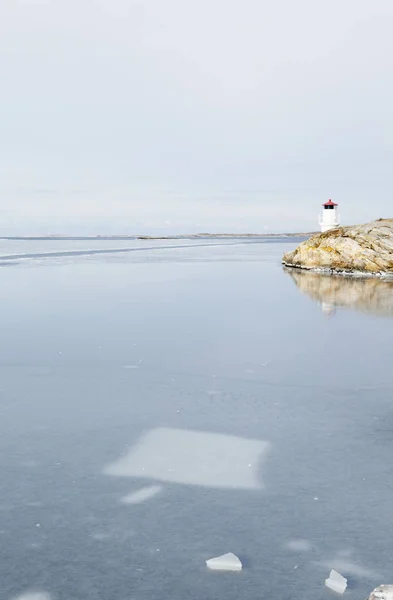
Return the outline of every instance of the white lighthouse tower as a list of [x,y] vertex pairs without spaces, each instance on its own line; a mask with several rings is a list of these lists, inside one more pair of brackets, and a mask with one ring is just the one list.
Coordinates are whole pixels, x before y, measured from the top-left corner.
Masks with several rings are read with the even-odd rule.
[[338,205],[329,198],[329,201],[323,204],[322,212],[320,216],[319,223],[322,233],[339,227],[340,225],[340,218],[338,212]]

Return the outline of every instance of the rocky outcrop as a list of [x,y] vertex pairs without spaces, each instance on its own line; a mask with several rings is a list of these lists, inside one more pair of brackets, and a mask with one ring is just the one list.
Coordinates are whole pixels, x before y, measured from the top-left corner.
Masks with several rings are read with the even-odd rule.
[[284,255],[283,262],[286,266],[310,270],[320,270],[332,273],[375,276],[386,275],[393,275],[393,219],[381,219],[367,224],[348,227],[342,227],[315,235],[300,244],[295,250]]
[[285,268],[285,272],[291,277],[300,290],[319,304],[323,312],[331,316],[337,308],[347,308],[384,317],[393,318],[393,281],[376,278],[358,278],[333,276],[297,269],[291,269]]
[[372,593],[370,594],[369,599],[370,600],[393,600],[393,585],[390,584],[386,585],[383,584],[374,589]]

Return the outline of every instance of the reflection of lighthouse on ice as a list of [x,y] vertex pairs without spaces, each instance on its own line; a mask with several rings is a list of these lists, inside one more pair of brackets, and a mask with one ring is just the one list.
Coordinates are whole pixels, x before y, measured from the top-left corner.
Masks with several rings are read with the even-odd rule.
[[336,312],[336,306],[332,303],[324,301],[323,300],[320,304],[322,312],[326,317],[330,318],[334,316]]
[[338,205],[330,200],[323,204],[323,208],[319,219],[319,223],[322,233],[336,228],[340,226],[340,218],[338,212]]

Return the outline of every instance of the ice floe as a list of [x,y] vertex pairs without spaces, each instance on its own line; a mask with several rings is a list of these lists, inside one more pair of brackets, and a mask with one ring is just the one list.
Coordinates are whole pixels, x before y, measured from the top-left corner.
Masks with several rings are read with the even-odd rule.
[[112,476],[149,478],[158,481],[225,489],[259,489],[263,487],[260,477],[260,466],[270,447],[270,442],[209,432],[166,428],[156,428],[143,435],[138,444],[124,456],[104,469],[104,473]]
[[344,593],[347,587],[347,579],[339,573],[332,568],[329,578],[325,580],[325,585],[330,589],[340,594]]
[[207,567],[212,570],[227,571],[238,571],[242,570],[242,564],[239,558],[235,554],[231,553],[228,553],[221,556],[209,559],[206,562]]

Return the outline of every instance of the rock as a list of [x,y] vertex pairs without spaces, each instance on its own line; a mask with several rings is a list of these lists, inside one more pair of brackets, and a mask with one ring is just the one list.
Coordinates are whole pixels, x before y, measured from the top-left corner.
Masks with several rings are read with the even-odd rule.
[[380,316],[393,318],[393,282],[390,278],[386,279],[376,278],[360,278],[336,276],[328,276],[324,274],[312,272],[300,269],[285,268],[285,272],[289,275],[299,289],[315,301],[319,303],[323,312],[329,315],[333,314],[337,308],[343,307]]
[[369,597],[369,600],[393,600],[393,585],[389,584],[390,585],[384,585],[382,584],[373,590]]
[[375,276],[388,275],[393,275],[393,219],[381,219],[367,224],[347,227],[342,227],[318,234],[303,242],[293,251],[285,254],[282,261],[285,266],[311,270],[320,270],[332,273]]

